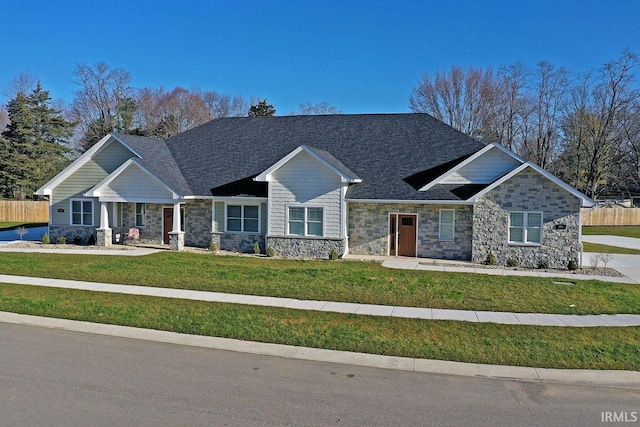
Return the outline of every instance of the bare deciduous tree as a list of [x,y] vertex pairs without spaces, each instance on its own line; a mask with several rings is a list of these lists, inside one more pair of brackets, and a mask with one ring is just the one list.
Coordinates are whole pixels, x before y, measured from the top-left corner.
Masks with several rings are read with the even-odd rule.
[[126,132],[133,128],[133,119],[135,111],[135,103],[133,99],[134,90],[130,85],[131,75],[122,68],[110,68],[105,62],[101,62],[92,67],[86,64],[78,64],[73,74],[76,78],[75,82],[80,88],[75,93],[71,108],[74,119],[80,124],[83,134],[80,144],[80,150],[85,151],[106,134],[114,130]]
[[491,105],[495,100],[498,88],[498,84],[491,67],[486,70],[470,67],[466,69],[455,65],[447,72],[436,72],[435,76],[424,75],[418,86],[413,89],[409,99],[410,109],[415,112],[427,112],[442,121],[471,136],[481,138],[485,131],[485,124],[491,112]]
[[308,100],[305,104],[299,104],[297,111],[291,113],[291,115],[323,115],[338,114],[342,114],[342,111],[326,102],[316,103],[318,104],[313,104]]

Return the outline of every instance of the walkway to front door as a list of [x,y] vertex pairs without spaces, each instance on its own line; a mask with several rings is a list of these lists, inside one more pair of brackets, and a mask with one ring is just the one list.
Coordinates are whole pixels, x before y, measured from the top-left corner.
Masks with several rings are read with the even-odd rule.
[[389,254],[393,256],[399,256],[416,257],[416,247],[417,239],[416,235],[417,227],[417,215],[413,214],[390,214],[389,219],[389,234],[390,238],[389,247]]

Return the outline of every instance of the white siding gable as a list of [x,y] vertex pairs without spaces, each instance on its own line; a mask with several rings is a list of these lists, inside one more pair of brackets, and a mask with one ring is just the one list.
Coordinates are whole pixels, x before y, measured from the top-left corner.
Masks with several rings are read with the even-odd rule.
[[173,193],[169,190],[156,179],[135,165],[133,164],[121,173],[112,181],[100,189],[100,199],[133,199],[137,200],[148,199],[173,199]]
[[439,183],[446,184],[487,184],[492,182],[520,165],[519,161],[496,148],[492,148],[482,155],[461,168],[444,179]]
[[341,177],[321,162],[315,159],[305,151],[302,151],[273,173],[269,183],[270,225],[270,234],[276,236],[284,236],[287,232],[287,207],[298,205],[322,207],[324,215],[324,238],[339,238],[341,234],[341,190],[342,186]]

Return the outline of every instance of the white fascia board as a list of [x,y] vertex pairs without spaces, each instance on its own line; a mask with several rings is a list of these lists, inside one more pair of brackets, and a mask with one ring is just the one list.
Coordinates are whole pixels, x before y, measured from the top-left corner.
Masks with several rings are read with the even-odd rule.
[[[75,160],[48,182],[35,192],[36,195],[52,195],[52,190],[78,170],[96,155],[111,142],[115,140],[121,143],[120,141],[111,134],[108,134],[95,144],[88,150]],[[127,145],[126,149],[130,149]]]
[[[253,201],[268,201],[268,197],[255,197],[233,196],[209,196],[211,197],[206,197],[208,198],[221,201],[244,201],[248,202]],[[199,198],[201,197],[196,197]]]
[[304,145],[301,145],[274,164],[270,167],[254,178],[254,181],[258,181],[267,182],[271,180],[271,175],[276,171],[287,163],[301,152],[304,151],[323,164],[341,177],[342,182],[351,183],[359,183],[363,181],[361,179],[349,177],[320,157],[314,152]]
[[513,177],[525,169],[530,167],[537,172],[557,185],[581,200],[581,207],[588,207],[595,206],[595,202],[582,193],[572,187],[542,168],[530,162],[526,162],[494,182],[468,200],[475,202],[481,197],[487,193]]
[[426,191],[446,178],[454,173],[461,168],[465,166],[493,148],[494,146],[493,144],[489,144],[472,155],[457,165],[450,169],[446,172],[419,189],[419,191]]
[[100,197],[100,192],[102,188],[113,181],[121,174],[130,167],[136,166],[148,175],[154,179],[161,185],[173,194],[173,199],[178,199],[182,198],[181,195],[172,189],[143,166],[134,157],[128,160],[115,170],[99,183],[84,194],[86,197]]
[[472,205],[473,202],[466,200],[407,200],[385,199],[345,199],[346,202],[365,203],[387,203],[418,204],[431,205],[429,204],[448,205]]

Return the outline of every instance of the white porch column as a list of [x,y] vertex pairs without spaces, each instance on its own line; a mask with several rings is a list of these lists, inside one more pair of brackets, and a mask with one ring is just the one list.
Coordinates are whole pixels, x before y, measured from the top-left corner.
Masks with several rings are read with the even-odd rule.
[[109,227],[109,216],[107,202],[101,202],[100,221],[100,227],[96,231],[96,242],[97,246],[101,246],[106,247],[111,246],[112,242],[112,231]]
[[183,250],[184,246],[184,235],[185,233],[181,231],[181,226],[180,203],[175,203],[173,210],[173,228],[171,232],[169,232],[169,240],[170,250],[174,250],[179,251]]
[[180,232],[181,230],[181,225],[180,221],[181,217],[180,212],[180,204],[178,203],[174,204],[173,213],[173,227],[172,232]]
[[107,202],[101,202],[101,206],[100,225],[100,229],[104,230],[109,228],[109,216],[108,211]]

